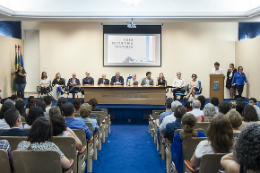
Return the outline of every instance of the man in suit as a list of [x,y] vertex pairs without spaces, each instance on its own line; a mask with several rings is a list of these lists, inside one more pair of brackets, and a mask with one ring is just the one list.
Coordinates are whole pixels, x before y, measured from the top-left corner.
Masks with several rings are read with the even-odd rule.
[[146,78],[143,78],[141,84],[142,85],[154,85],[153,80],[152,78],[151,80],[151,72],[148,71],[146,74]]
[[5,112],[4,117],[5,120],[10,127],[10,129],[9,130],[5,130],[1,131],[0,136],[28,136],[29,131],[30,131],[29,129],[25,130],[20,129],[21,121],[21,117],[17,109],[15,108],[10,108]]
[[98,83],[98,85],[103,84],[109,84],[109,80],[107,79],[106,78],[106,74],[102,74],[102,78],[99,78]]
[[94,79],[91,77],[89,72],[86,72],[86,78],[83,79],[82,84],[83,85],[90,84],[94,85]]
[[124,85],[124,79],[121,75],[120,77],[120,73],[118,72],[116,72],[115,77],[114,75],[111,79],[111,85]]
[[73,73],[72,76],[72,78],[70,78],[67,84],[68,87],[69,85],[69,92],[72,93],[73,97],[74,100],[75,97],[75,91],[80,89],[79,88],[74,86],[80,85],[80,80],[76,78],[76,73]]

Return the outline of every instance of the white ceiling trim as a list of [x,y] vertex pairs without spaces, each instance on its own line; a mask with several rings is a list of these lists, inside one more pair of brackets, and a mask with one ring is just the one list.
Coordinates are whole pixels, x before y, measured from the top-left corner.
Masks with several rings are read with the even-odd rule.
[[64,19],[85,18],[132,18],[188,18],[250,18],[255,16],[260,15],[260,7],[250,10],[246,12],[222,12],[218,13],[216,12],[202,12],[204,13],[196,12],[182,12],[184,13],[174,12],[171,13],[167,12],[164,13],[160,12],[148,12],[150,13],[144,12],[129,12],[125,13],[119,12],[118,13],[114,12],[102,12],[104,13],[96,12],[98,13],[92,12],[81,12],[77,13],[73,12],[56,12],[58,13],[52,12],[17,12],[0,5],[0,14],[2,14],[10,17],[27,18],[37,18],[56,19],[54,18],[60,19]]

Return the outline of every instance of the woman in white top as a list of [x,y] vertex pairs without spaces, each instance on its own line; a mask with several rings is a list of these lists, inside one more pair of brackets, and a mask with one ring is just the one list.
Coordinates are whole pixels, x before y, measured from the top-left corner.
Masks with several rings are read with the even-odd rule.
[[49,88],[51,83],[49,82],[51,82],[50,78],[47,77],[47,73],[44,71],[43,70],[40,81],[41,92],[41,96],[43,96],[44,93],[44,95],[48,92],[46,91],[51,89]]
[[199,84],[197,79],[197,75],[196,74],[192,74],[192,80],[190,81],[189,88],[189,95],[188,93],[187,98],[188,100],[191,94],[194,99],[195,95],[195,91],[199,91]]
[[219,115],[215,117],[214,117],[210,123],[208,128],[207,133],[208,140],[201,141],[197,146],[194,154],[192,158],[191,159],[191,166],[195,168],[195,167],[199,168],[201,159],[204,154],[223,153],[229,153],[231,148],[233,145],[233,130],[230,122],[226,116],[224,115]]

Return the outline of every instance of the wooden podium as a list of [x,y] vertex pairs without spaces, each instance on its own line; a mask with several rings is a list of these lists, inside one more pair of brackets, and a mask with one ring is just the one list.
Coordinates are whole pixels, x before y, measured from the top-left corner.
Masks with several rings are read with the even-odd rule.
[[225,76],[222,74],[210,74],[210,90],[209,88],[210,94],[209,93],[210,97],[209,99],[211,100],[212,97],[218,97],[220,102],[221,101],[225,100],[224,99],[224,80]]

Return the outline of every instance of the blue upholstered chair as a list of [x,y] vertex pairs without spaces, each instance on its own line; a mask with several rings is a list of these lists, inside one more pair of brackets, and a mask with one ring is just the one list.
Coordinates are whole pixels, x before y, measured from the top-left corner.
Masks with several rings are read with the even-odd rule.
[[126,80],[126,85],[128,85],[128,80],[133,78],[131,77],[133,76],[128,76]]
[[[185,87],[185,92],[183,93],[180,91],[178,91],[175,93],[176,97],[179,96],[184,96],[185,98],[186,94],[185,94],[188,90],[189,85],[188,83]],[[183,101],[185,99],[184,97]]]
[[[36,91],[37,89],[38,97],[40,97],[41,91],[41,87],[39,86],[37,86]],[[49,89],[45,92],[47,92],[47,95],[52,91],[51,80],[50,82]]]
[[[201,81],[198,81],[199,87],[199,91],[195,91],[195,95],[198,95],[202,93]],[[187,93],[189,93],[189,90],[187,88]]]

